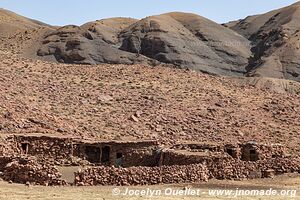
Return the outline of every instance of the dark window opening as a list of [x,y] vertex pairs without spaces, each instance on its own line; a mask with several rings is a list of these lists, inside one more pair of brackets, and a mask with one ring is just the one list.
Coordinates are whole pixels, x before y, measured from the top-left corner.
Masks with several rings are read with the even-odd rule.
[[257,161],[258,159],[258,155],[255,149],[251,149],[250,152],[250,161]]
[[122,166],[122,162],[123,154],[121,153],[117,153],[116,156],[115,166],[119,167]]
[[117,153],[117,157],[116,155],[117,159],[118,159],[123,157],[122,153]]
[[255,161],[259,160],[259,156],[257,150],[253,148],[244,148],[242,151],[242,155],[241,159],[244,161]]
[[99,147],[91,146],[86,146],[85,149],[85,154],[88,161],[92,163],[100,163],[100,159],[101,151]]
[[101,162],[104,164],[109,164],[110,160],[110,147],[108,146],[104,146],[102,149],[102,153]]
[[22,143],[21,146],[23,154],[28,154],[28,143]]

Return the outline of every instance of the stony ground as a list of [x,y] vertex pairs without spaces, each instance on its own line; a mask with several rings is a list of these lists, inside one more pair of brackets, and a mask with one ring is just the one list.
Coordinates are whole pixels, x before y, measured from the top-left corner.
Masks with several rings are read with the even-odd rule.
[[[132,200],[145,199],[177,200],[208,199],[214,200],[221,199],[235,199],[250,200],[254,199],[269,200],[284,200],[289,199],[293,200],[300,199],[299,193],[300,191],[300,180],[299,176],[291,175],[287,175],[278,177],[274,179],[265,179],[246,181],[239,182],[231,181],[212,181],[209,183],[204,183],[197,185],[180,185],[150,186],[149,188],[153,190],[158,189],[163,190],[167,188],[177,189],[181,189],[188,187],[201,190],[201,196],[187,196],[183,197],[169,196],[150,197],[140,196],[133,197],[119,196],[113,196],[112,191],[115,187],[44,187],[32,186],[28,187],[23,185],[11,184],[0,182],[0,199],[11,200],[16,200],[31,199],[38,200],[57,199],[71,200],[75,199],[86,200],[102,200],[119,199],[128,199]],[[267,190],[271,188],[278,191],[282,189],[297,190],[297,194],[296,197],[278,196],[273,197],[255,196],[246,196],[235,198],[226,196],[218,197],[209,195],[209,190],[216,189],[236,190],[236,188],[248,190]],[[141,190],[147,187],[131,187],[128,189],[136,189]],[[124,192],[126,188],[122,187],[118,188]]]
[[39,61],[28,60],[1,50],[0,55],[0,103],[0,133],[40,133],[67,134],[104,139],[157,139],[164,143],[172,143],[179,140],[220,142],[227,141],[233,142],[240,141],[256,140],[260,142],[287,144],[291,149],[298,149],[300,125],[300,95],[294,94],[279,94],[261,90],[248,86],[239,86],[226,78],[210,76],[190,71],[178,70],[165,67],[152,67],[136,65],[131,66],[121,65],[102,65],[92,66],[57,64]]

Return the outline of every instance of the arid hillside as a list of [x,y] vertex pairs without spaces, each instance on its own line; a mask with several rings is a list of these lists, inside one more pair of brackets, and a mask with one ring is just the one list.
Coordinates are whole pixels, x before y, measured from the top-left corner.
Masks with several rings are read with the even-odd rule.
[[250,16],[245,19],[236,21],[221,25],[195,14],[176,12],[147,17],[140,20],[129,18],[113,18],[94,21],[80,26],[68,25],[61,27],[54,27],[26,18],[5,10],[0,10],[0,47],[4,50],[9,50],[29,58],[46,61],[74,64],[86,64],[90,65],[103,64],[124,64],[128,65],[139,64],[156,66],[162,64],[167,64],[172,68],[190,69],[210,74],[237,77],[262,77],[273,78],[274,85],[280,85],[280,90],[286,86],[274,79],[285,79],[300,82],[299,51],[299,17],[300,3],[259,15]]
[[177,69],[161,66],[153,67],[142,65],[77,65],[61,64],[25,59],[7,52],[1,51],[0,76],[0,133],[4,134],[11,133],[46,133],[72,135],[105,139],[157,139],[163,143],[172,143],[176,141],[193,141],[230,142],[255,140],[261,142],[286,144],[292,150],[299,149],[300,107],[299,94],[282,94],[265,91],[247,85],[243,86],[227,78],[218,77]]
[[[239,142],[254,140],[260,142],[285,144],[292,150],[299,149],[300,117],[300,94],[298,55],[298,17],[299,3],[288,7],[262,15],[254,16],[241,21],[231,22],[224,27],[198,15],[182,13],[171,13],[149,17],[139,20],[128,18],[115,18],[95,21],[79,26],[54,27],[22,17],[5,10],[0,10],[0,60],[0,134],[16,133],[46,133],[72,135],[104,139],[156,139],[163,143],[172,143],[176,141]],[[233,76],[229,77],[213,76],[208,74]],[[250,52],[250,41],[254,47]]]
[[265,14],[253,16],[247,18],[239,21],[229,23],[225,26],[229,27],[233,30],[243,35],[251,41],[253,46],[251,50],[253,54],[247,68],[247,76],[265,76],[269,77],[291,79],[291,80],[300,81],[300,69],[299,65],[300,53],[300,26],[299,22],[300,18],[300,4],[299,2],[281,9],[275,10]]
[[4,9],[0,9],[0,49],[2,50],[9,51],[15,54],[26,55],[26,57],[34,58],[38,59],[36,56],[36,52],[39,45],[43,36],[47,31],[55,29],[55,27],[50,26],[41,22],[24,17],[17,14]]

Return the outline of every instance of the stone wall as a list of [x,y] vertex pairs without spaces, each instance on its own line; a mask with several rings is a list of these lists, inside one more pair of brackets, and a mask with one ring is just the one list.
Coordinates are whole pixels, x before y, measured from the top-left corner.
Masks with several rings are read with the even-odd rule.
[[289,158],[275,158],[264,160],[260,160],[256,162],[236,160],[231,158],[223,159],[218,158],[210,159],[206,161],[209,172],[209,178],[236,180],[254,178],[264,178],[264,172],[270,170],[274,170],[275,174],[292,173],[296,172],[300,173],[300,159],[297,157],[293,157]]
[[102,167],[87,168],[81,171],[75,173],[75,185],[80,186],[103,185],[116,185],[120,186],[139,185],[169,184],[180,183],[190,183],[197,182],[208,181],[208,171],[205,165],[201,164],[196,165],[174,166],[150,167],[134,167],[126,168],[106,167],[102,166]]
[[44,136],[15,136],[15,139],[16,145],[21,153],[21,154],[26,155],[32,155],[42,160],[46,160],[61,161],[69,158],[72,154],[72,140],[68,138],[60,138]]
[[286,154],[286,150],[284,146],[279,144],[274,144],[270,145],[260,145],[259,149],[260,157],[261,160],[273,158],[281,158],[285,156]]
[[[97,165],[108,165],[110,166],[119,164],[124,167],[137,166],[156,166],[158,161],[159,154],[157,153],[158,145],[156,141],[134,141],[130,142],[114,141],[100,141],[82,140],[74,138],[64,137],[59,137],[28,135],[24,136],[20,135],[14,135],[6,138],[6,144],[2,146],[0,144],[0,156],[6,152],[6,155],[31,155],[36,157],[42,161],[50,161],[58,165],[80,165],[84,164]],[[104,154],[105,148],[109,153]],[[7,153],[9,149],[11,153]],[[84,160],[89,162],[83,162]]]
[[0,156],[7,156],[15,154],[20,154],[20,152],[18,148],[15,143],[14,138],[10,137],[0,137]]
[[75,185],[81,186],[100,185],[145,185],[162,184],[185,183],[197,183],[205,181],[215,178],[215,179],[238,180],[258,178],[267,178],[270,171],[276,174],[300,172],[300,162],[299,158],[275,158],[268,160],[263,160],[256,162],[243,161],[230,158],[212,158],[201,164],[178,165],[155,167],[133,167],[127,168],[105,167],[101,167],[87,168],[81,171],[75,173]]
[[3,180],[12,182],[17,183],[38,185],[42,185],[46,186],[51,185],[66,185],[65,181],[60,179],[61,175],[58,171],[59,170],[52,165],[48,164],[40,164],[35,157],[0,157],[0,170],[1,174],[0,176]]
[[213,153],[208,151],[209,152],[190,152],[186,150],[176,150],[171,149],[167,150],[163,150],[161,153],[161,156],[159,164],[160,166],[165,165],[169,166],[172,165],[186,165],[193,164],[202,163],[212,158],[217,158],[221,159],[229,157],[229,155],[228,155],[223,152],[217,152]]
[[[114,166],[121,165],[122,167],[141,166],[156,166],[159,158],[159,153],[157,152],[158,146],[157,142],[155,141],[128,142],[119,142],[115,141],[107,142],[97,142],[93,143],[83,142],[77,141],[79,142],[73,145],[74,148],[73,153],[74,156],[82,158],[87,158],[87,160],[91,160],[95,162],[92,163],[107,165],[111,166],[116,165]],[[103,160],[105,149],[109,149],[109,153],[108,160]],[[88,156],[86,150],[87,147],[90,148],[92,155]],[[116,162],[119,158],[119,163]]]

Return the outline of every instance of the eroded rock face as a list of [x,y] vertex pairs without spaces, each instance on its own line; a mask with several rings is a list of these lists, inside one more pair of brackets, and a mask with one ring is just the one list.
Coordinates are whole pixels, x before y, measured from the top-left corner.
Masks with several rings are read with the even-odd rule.
[[139,21],[123,21],[122,26],[120,24],[122,20],[115,23],[112,19],[109,23],[105,20],[92,23],[88,23],[80,27],[74,26],[68,26],[60,28],[46,35],[38,52],[39,56],[54,57],[58,62],[86,64],[113,63],[131,64],[145,62],[154,62],[150,60],[155,60],[159,62],[172,64],[181,68],[187,68],[212,74],[233,75],[242,76],[245,71],[250,53],[250,49],[248,40],[227,28],[201,17],[197,15],[182,13],[171,13],[162,15],[149,17]]
[[181,68],[187,68],[214,74],[233,75],[242,75],[245,71],[245,67],[247,64],[247,59],[250,55],[249,45],[248,40],[237,34],[213,22],[199,16],[193,14],[179,13],[169,13],[163,15],[148,17],[134,24],[126,29],[120,34],[120,38],[123,38],[121,49],[134,53],[138,53],[165,63],[170,63]]
[[115,64],[147,64],[156,65],[162,63],[169,63],[171,67],[186,68],[212,74],[234,76],[266,77],[280,79],[288,79],[300,82],[300,37],[299,33],[300,3],[296,3],[290,6],[260,15],[250,16],[244,19],[221,25],[197,15],[185,13],[169,13],[150,17],[140,20],[125,18],[111,18],[87,23],[81,26],[67,26],[59,28],[28,19],[11,12],[0,9],[0,50],[9,51],[23,55],[28,58],[67,63],[84,64],[98,64],[102,63]]
[[149,59],[140,56],[138,57],[134,54],[119,50],[117,47],[104,41],[103,38],[95,33],[77,26],[65,26],[49,33],[44,39],[40,48],[37,53],[38,56],[49,57],[53,57],[59,62],[65,63],[88,64],[110,63],[111,64],[124,64],[145,63],[149,61]]
[[297,3],[281,9],[275,10],[265,14],[249,17],[243,20],[227,24],[229,27],[248,38],[252,41],[253,45],[252,52],[253,55],[250,60],[247,70],[247,76],[257,76],[288,79],[298,81],[300,81],[300,36],[299,32],[300,28],[299,22],[300,16],[300,3]]

